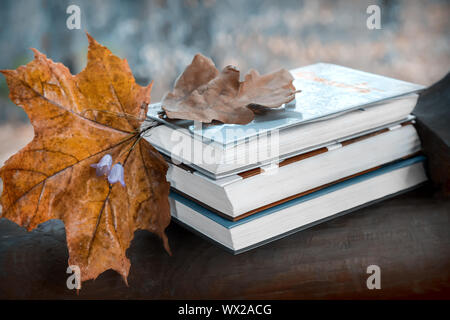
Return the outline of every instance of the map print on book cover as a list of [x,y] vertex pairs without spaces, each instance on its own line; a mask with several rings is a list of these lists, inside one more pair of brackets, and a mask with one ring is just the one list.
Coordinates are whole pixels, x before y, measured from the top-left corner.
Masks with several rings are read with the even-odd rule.
[[[332,117],[390,99],[417,92],[423,89],[423,86],[395,79],[332,64],[321,63],[311,65],[295,69],[290,71],[294,78],[294,86],[302,92],[296,94],[296,99],[284,106],[258,114],[252,122],[246,125],[227,124],[208,126],[196,130],[192,121],[170,119],[161,117],[162,106],[158,103],[149,106],[148,117],[175,128],[181,128],[188,129],[190,133],[201,138],[211,140],[223,145],[227,145],[242,141],[249,137],[276,129],[282,129],[304,123],[326,119]],[[237,134],[224,134],[226,130],[234,130]]]

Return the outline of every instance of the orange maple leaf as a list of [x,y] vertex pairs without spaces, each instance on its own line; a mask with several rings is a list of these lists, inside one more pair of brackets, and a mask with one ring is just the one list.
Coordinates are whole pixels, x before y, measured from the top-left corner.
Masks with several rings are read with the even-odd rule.
[[[35,56],[33,61],[15,70],[3,70],[9,87],[11,100],[23,108],[29,116],[35,132],[34,139],[24,148],[10,158],[0,170],[0,176],[3,181],[4,189],[1,199],[3,216],[31,230],[41,223],[51,219],[61,219],[65,225],[70,265],[78,265],[81,271],[81,281],[93,279],[106,270],[112,269],[121,274],[126,282],[130,267],[126,253],[136,229],[146,229],[160,236],[166,249],[170,254],[167,238],[164,232],[170,221],[170,215],[168,199],[169,184],[166,180],[167,165],[162,157],[148,142],[141,138],[143,131],[141,127],[150,99],[151,85],[143,88],[136,83],[126,60],[120,59],[89,36],[88,65],[82,72],[74,76],[64,65],[54,62],[41,53],[34,49]],[[119,184],[110,184],[105,177],[98,177],[91,165],[99,162],[106,154],[111,155],[114,162],[122,164],[125,172],[125,187]]]

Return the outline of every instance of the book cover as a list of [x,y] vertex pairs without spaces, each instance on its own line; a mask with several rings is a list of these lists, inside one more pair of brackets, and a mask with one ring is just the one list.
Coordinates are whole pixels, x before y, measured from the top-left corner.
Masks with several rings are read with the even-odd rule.
[[322,120],[398,97],[423,90],[423,86],[387,77],[332,64],[321,63],[311,65],[295,69],[290,71],[294,78],[294,86],[301,91],[292,102],[277,109],[266,110],[256,115],[254,120],[246,125],[222,124],[197,128],[192,121],[182,120],[173,120],[160,117],[162,109],[160,103],[149,105],[148,117],[163,123],[174,128],[183,128],[198,138],[212,141],[224,145],[228,145],[241,142],[250,137],[277,129],[280,130],[293,126],[314,121]]
[[[229,221],[211,212],[207,209],[177,194],[171,194],[171,203],[174,207],[171,215],[175,221],[195,233],[234,254],[238,254],[319,224],[397,195],[406,192],[423,184],[427,180],[423,166],[424,157],[420,156],[380,167],[381,168],[331,186],[268,209],[238,221]],[[362,191],[359,197],[353,198],[352,195]]]
[[422,155],[385,165],[380,168],[334,184],[332,185],[293,199],[283,202],[279,204],[260,211],[241,219],[234,221],[228,220],[196,202],[184,197],[177,192],[171,191],[169,197],[191,208],[200,214],[228,229],[232,228],[278,211],[285,208],[313,199],[337,190],[383,174],[391,171],[409,166],[420,162],[424,162],[426,158]]

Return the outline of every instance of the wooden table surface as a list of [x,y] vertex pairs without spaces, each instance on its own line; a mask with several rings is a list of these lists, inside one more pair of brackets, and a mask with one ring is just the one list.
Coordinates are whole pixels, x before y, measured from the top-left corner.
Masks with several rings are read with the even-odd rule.
[[[150,298],[180,299],[197,298],[212,299],[250,298],[261,299],[276,298],[450,298],[450,200],[434,196],[433,188],[429,185],[405,194],[300,232],[249,252],[234,256],[172,222],[167,232],[174,256],[167,256],[158,238],[145,231],[138,231],[127,254],[132,263],[127,287],[120,276],[111,270],[102,274],[94,281],[85,282],[78,296],[66,287],[68,254],[63,223],[57,220],[46,222],[30,233],[5,219],[0,219],[0,298],[72,298],[95,299]],[[378,265],[381,270],[381,290],[368,290],[366,286],[366,267],[372,264]]]

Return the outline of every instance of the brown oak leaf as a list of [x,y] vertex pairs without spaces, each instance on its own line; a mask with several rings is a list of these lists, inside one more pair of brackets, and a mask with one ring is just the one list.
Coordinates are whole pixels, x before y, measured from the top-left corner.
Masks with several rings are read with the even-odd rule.
[[212,60],[198,53],[191,63],[179,77],[175,83],[173,91],[167,93],[162,100],[162,107],[168,117],[174,119],[184,119],[210,123],[215,120],[223,123],[246,124],[253,120],[254,116],[250,106],[256,105],[268,108],[276,108],[293,100],[297,91],[292,83],[294,79],[290,73],[284,69],[262,76],[256,70],[251,70],[245,77],[244,81],[240,83],[240,72],[232,66],[227,66],[220,72],[215,66]]
[[[152,85],[141,87],[136,83],[126,60],[120,59],[89,36],[88,64],[80,74],[74,75],[62,64],[54,62],[36,50],[33,61],[15,70],[3,70],[9,87],[11,100],[23,108],[29,116],[35,132],[34,139],[24,148],[10,158],[0,170],[4,188],[1,198],[3,216],[31,230],[41,223],[51,219],[60,219],[64,222],[69,253],[69,265],[80,266],[82,281],[93,279],[106,270],[112,269],[121,274],[126,282],[130,267],[126,253],[136,229],[146,229],[161,237],[166,248],[170,253],[167,238],[164,232],[170,221],[170,215],[168,199],[169,184],[166,180],[167,165],[162,157],[150,144],[140,137],[142,133],[141,124],[146,114]],[[90,166],[96,163],[106,154],[111,154],[114,163],[121,162],[124,168],[125,187],[117,183],[110,185],[105,177],[96,177],[96,170]]]

